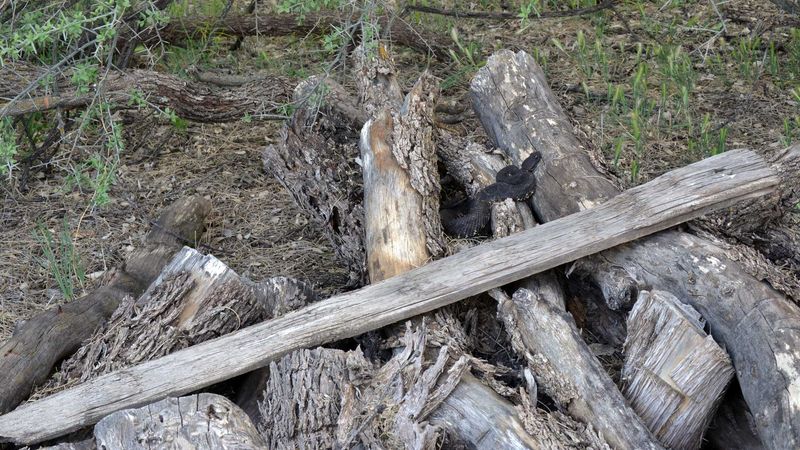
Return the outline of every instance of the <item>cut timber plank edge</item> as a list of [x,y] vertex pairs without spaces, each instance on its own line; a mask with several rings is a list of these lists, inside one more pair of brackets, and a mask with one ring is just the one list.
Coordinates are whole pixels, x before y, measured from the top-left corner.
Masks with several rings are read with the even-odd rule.
[[288,352],[350,337],[417,315],[670,227],[741,200],[767,194],[777,186],[779,179],[760,156],[748,150],[734,150],[670,172],[617,196],[603,204],[508,237],[477,246],[359,290],[333,297],[283,316],[139,365],[108,374],[35,402],[30,403],[0,417],[0,441],[31,444],[56,437],[94,423],[112,412],[191,392],[261,367]]

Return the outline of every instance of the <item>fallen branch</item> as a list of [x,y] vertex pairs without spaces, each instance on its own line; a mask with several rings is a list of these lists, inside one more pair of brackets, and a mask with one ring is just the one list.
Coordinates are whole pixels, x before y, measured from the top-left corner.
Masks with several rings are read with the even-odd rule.
[[[407,5],[404,11],[419,12],[461,18],[472,18],[502,20],[515,20],[520,19],[520,13],[483,11],[462,11],[425,6],[415,5]],[[571,17],[595,13],[610,8],[614,6],[615,0],[606,0],[594,6],[563,11],[549,11],[531,15],[527,20],[536,19],[545,19]]]
[[[243,37],[263,35],[274,36],[320,34],[330,33],[334,28],[358,22],[361,18],[357,15],[349,16],[328,12],[308,12],[301,21],[294,14],[278,14],[270,11],[257,14],[228,15],[220,21],[213,17],[190,17],[171,22],[160,30],[148,30],[142,37],[142,43],[151,44],[161,40],[173,44],[181,43],[188,38],[207,34]],[[437,58],[446,57],[451,42],[445,37],[427,30],[414,28],[406,21],[399,19],[391,20],[385,17],[378,21],[384,37],[392,42],[414,49],[423,53],[430,53]]]
[[[120,72],[111,72],[97,87],[104,98],[113,103],[115,108],[131,108],[136,106],[132,100],[137,95],[148,104],[163,109],[169,107],[181,118],[201,122],[225,122],[239,119],[248,114],[254,117],[285,119],[282,115],[274,114],[280,106],[288,102],[289,87],[287,78],[265,77],[228,89],[214,89],[200,82],[191,82],[176,76],[153,71],[136,69]],[[35,112],[49,111],[57,108],[72,109],[88,106],[95,98],[96,92],[81,93],[73,86],[65,86],[57,96],[43,95],[0,104],[0,118],[17,116]],[[0,69],[0,80],[19,70],[34,76],[14,77],[12,83],[0,87],[0,97],[12,97],[16,94],[12,90],[36,79],[35,74],[47,69],[18,66],[10,64]]]
[[443,306],[672,226],[733,202],[766,194],[774,189],[778,180],[761,158],[749,151],[730,151],[666,174],[646,184],[623,193],[602,205],[493,242],[469,249],[359,290],[330,298],[284,316],[131,368],[111,373],[39,401],[28,404],[0,417],[0,439],[23,443],[39,442],[90,424],[119,409],[189,392],[252,370],[290,351],[358,335]]

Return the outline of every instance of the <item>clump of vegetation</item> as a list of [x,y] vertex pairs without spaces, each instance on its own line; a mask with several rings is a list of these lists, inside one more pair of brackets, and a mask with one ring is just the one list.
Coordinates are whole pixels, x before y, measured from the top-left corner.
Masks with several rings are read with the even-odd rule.
[[76,295],[76,289],[83,286],[85,281],[85,273],[83,265],[75,248],[69,229],[68,223],[65,217],[61,229],[56,233],[51,232],[43,223],[39,222],[36,228],[35,236],[40,245],[44,258],[41,264],[50,272],[65,300],[72,300]]

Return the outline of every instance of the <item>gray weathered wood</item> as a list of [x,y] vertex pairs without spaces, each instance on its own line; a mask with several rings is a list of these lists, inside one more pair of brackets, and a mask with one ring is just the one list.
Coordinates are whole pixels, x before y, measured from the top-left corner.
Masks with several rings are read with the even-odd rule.
[[0,346],[0,413],[10,411],[27,397],[35,387],[47,379],[55,364],[79,348],[80,344],[92,335],[96,328],[107,320],[126,296],[138,296],[158,275],[161,269],[182,245],[195,242],[203,232],[205,218],[210,212],[211,204],[200,196],[182,198],[165,209],[146,237],[144,243],[132,253],[124,267],[120,268],[108,284],[77,300],[42,312],[18,326],[11,338]]
[[[691,286],[707,275],[697,272],[696,266],[707,268],[704,252],[699,247],[713,246],[708,241],[673,232],[670,237],[698,242],[691,250],[670,243],[669,239],[657,239],[663,248],[651,248],[653,253],[640,252],[641,261],[609,261],[607,255],[595,257],[602,265],[587,274],[606,294],[629,294],[616,279],[626,264],[636,268],[638,262],[648,266],[659,265],[653,273],[660,274],[665,270],[672,274],[674,282],[691,291],[691,299],[681,295],[666,283],[658,283],[653,287],[675,293],[700,311],[709,323],[713,336],[730,352],[746,400],[756,416],[759,432],[768,447],[800,446],[800,391],[794,382],[800,372],[800,355],[781,348],[800,348],[800,334],[789,330],[800,330],[800,315],[794,305],[788,305],[786,297],[748,275],[742,266],[716,250],[714,256],[727,274],[723,285],[710,284],[708,291]],[[617,189],[595,165],[590,155],[575,137],[572,126],[547,83],[542,70],[531,56],[523,52],[500,51],[493,55],[476,75],[471,86],[472,104],[492,140],[516,164],[538,149],[544,157],[536,172],[538,185],[533,204],[537,218],[545,222],[600,204],[618,193]],[[764,320],[754,320],[756,302],[762,302],[764,308],[788,313],[780,320],[772,312],[764,315]],[[746,339],[734,332],[726,333],[721,330],[738,330],[745,316],[751,320]],[[633,295],[607,299],[610,304],[629,305],[637,297]],[[659,263],[659,257],[690,264],[681,269]],[[632,246],[656,242],[655,236]]]
[[155,448],[165,448],[207,450],[245,450],[268,449],[249,417],[237,406],[223,396],[207,393],[202,393],[178,398],[170,398],[136,409],[121,410],[104,418],[95,426],[94,433],[98,448],[112,450],[149,450]]
[[131,368],[105,375],[77,387],[27,405],[0,417],[0,439],[26,443],[44,440],[92,423],[118,409],[159,399],[167,395],[179,395],[250,371],[290,351],[356,335],[438,308],[465,298],[675,225],[732,202],[768,193],[774,189],[778,179],[761,158],[749,151],[731,151],[668,173],[646,184],[630,190],[599,206],[535,228],[464,251],[354,292],[336,296],[284,316]]
[[662,291],[641,291],[637,301],[628,317],[628,338],[625,344],[625,363],[622,373],[624,385],[623,393],[635,410],[653,433],[667,448],[692,450],[701,447],[703,435],[734,372],[729,356],[703,329],[705,322],[691,306],[683,304],[672,294]]
[[548,395],[577,419],[594,427],[612,448],[630,450],[663,448],[627,403],[623,396],[584,341],[573,319],[560,305],[550,303],[526,289],[518,289],[511,299],[499,289],[491,293],[499,303],[499,313],[512,336],[512,342],[516,350],[525,357],[535,376],[538,384]]

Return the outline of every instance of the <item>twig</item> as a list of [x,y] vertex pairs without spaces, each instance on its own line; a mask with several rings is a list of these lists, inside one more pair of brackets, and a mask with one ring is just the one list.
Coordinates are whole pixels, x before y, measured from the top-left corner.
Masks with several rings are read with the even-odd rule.
[[[519,15],[514,13],[504,12],[478,11],[462,11],[415,5],[407,5],[404,11],[410,11],[441,15],[454,17],[502,20],[518,19]],[[563,11],[553,11],[541,13],[529,19],[542,19],[568,17],[576,16],[594,13],[614,6],[616,0],[606,0],[594,6]]]

